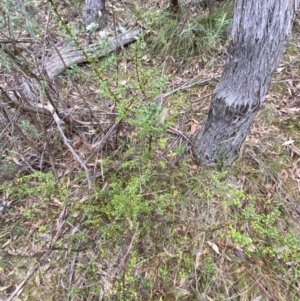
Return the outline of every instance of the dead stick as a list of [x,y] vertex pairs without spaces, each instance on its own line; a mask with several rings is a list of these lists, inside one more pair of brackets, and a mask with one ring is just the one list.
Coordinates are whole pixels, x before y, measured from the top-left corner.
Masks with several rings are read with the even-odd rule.
[[119,265],[118,266],[117,270],[115,271],[115,275],[118,275],[121,271],[122,270],[126,260],[129,254],[130,250],[131,249],[135,238],[137,233],[138,228],[137,226],[137,229],[136,229],[132,238],[130,244],[128,248]]

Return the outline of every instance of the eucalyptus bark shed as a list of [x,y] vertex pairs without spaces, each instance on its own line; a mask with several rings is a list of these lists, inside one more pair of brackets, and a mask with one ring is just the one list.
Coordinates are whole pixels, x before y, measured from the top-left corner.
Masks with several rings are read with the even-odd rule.
[[214,166],[220,163],[229,166],[238,155],[240,148],[248,133],[255,117],[262,106],[271,81],[272,76],[279,64],[281,56],[288,39],[300,0],[235,0],[234,14],[230,29],[230,42],[227,51],[227,58],[222,76],[214,91],[208,117],[203,126],[195,135],[192,148],[194,156],[199,164],[201,162],[208,166]]

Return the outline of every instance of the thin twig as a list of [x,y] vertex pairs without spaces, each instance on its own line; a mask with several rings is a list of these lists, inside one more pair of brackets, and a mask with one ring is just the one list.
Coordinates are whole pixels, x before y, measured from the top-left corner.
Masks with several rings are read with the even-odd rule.
[[253,283],[258,286],[259,290],[266,296],[269,301],[276,301],[276,300],[263,286],[259,281],[259,279],[256,279],[253,275],[248,272],[248,273],[255,282]]
[[88,184],[88,187],[90,191],[92,188],[92,186],[90,178],[89,171],[87,167],[76,152],[75,151],[68,141],[59,123],[55,120],[55,121],[57,125],[58,130],[60,133],[62,137],[65,144],[73,155],[80,165],[85,171],[86,172],[86,176]]
[[77,256],[77,253],[75,253],[73,258],[72,261],[69,271],[70,271],[69,276],[69,285],[71,285],[74,273],[74,268]]
[[214,77],[206,79],[205,79],[201,81],[197,82],[193,82],[193,80],[192,79],[192,83],[186,84],[188,83],[185,83],[177,88],[169,92],[164,93],[159,96],[155,98],[155,101],[157,101],[163,98],[167,97],[176,93],[180,91],[183,91],[195,86],[200,85],[206,85],[216,80],[216,78]]
[[170,126],[167,130],[167,132],[169,132],[175,134],[176,134],[182,137],[190,144],[192,144],[192,143],[189,139],[189,138],[185,136],[183,132],[180,131],[175,128],[171,127]]
[[18,38],[17,40],[13,39],[0,39],[0,44],[7,44],[24,43],[36,43],[36,39],[34,38]]
[[131,240],[130,244],[126,252],[118,266],[115,272],[116,277],[120,273],[124,266],[126,260],[133,245],[133,243],[137,233],[138,227],[137,228],[134,233]]
[[61,125],[62,121],[59,118],[55,112],[54,108],[52,107],[50,103],[47,104],[42,106],[49,111],[52,115],[55,122],[62,138],[63,138],[64,143],[73,155],[74,157],[86,173],[87,183],[88,181],[88,187],[90,191],[92,188],[92,186],[90,178],[89,171],[87,167],[76,152],[75,151],[68,141],[68,140],[63,131],[61,127]]
[[121,122],[122,121],[117,121],[119,122],[114,123],[109,129],[101,140],[97,145],[90,156],[88,158],[85,162],[85,164],[88,164],[100,150],[104,145],[107,140],[108,140],[111,135],[117,128]]
[[280,200],[284,203],[288,203],[282,195],[286,196],[287,194],[282,187],[282,185],[281,181],[271,174],[267,167],[266,167],[252,150],[249,149],[246,151],[252,158],[264,171],[271,179],[276,186],[277,191],[280,197]]
[[27,274],[25,278],[23,280],[16,288],[14,292],[10,295],[6,301],[12,301],[16,295],[17,295],[24,285],[31,277],[39,266],[41,264],[37,263]]
[[25,284],[33,275],[40,265],[40,263],[44,261],[44,259],[48,257],[53,250],[51,247],[47,250],[47,251],[32,268],[28,271],[26,276],[16,288],[12,294],[5,300],[8,301],[12,301],[19,293]]

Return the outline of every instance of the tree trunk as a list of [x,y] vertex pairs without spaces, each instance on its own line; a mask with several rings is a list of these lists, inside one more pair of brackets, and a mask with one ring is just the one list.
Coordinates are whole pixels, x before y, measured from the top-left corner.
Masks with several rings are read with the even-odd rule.
[[170,4],[172,12],[177,13],[179,12],[179,4],[178,0],[170,0]]
[[197,132],[194,138],[192,149],[197,162],[210,166],[214,166],[218,164],[230,165],[238,155],[240,148],[248,133],[256,115],[262,106],[274,72],[278,65],[292,26],[299,0],[235,0],[234,15],[230,29],[231,40],[227,52],[227,58],[222,76],[214,91],[208,117],[201,130]]
[[105,6],[105,1],[107,0],[85,0],[85,5],[83,9],[83,19],[85,26],[87,26],[93,23],[97,25],[98,25],[98,29],[100,29],[106,26],[107,22],[107,18]]

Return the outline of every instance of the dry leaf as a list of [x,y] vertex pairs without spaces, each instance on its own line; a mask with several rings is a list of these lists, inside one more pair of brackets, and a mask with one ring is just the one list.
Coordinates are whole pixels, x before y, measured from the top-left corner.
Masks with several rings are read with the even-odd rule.
[[194,122],[190,122],[190,125],[191,129],[190,130],[191,134],[194,134],[198,129],[198,123]]
[[290,140],[285,142],[281,145],[284,146],[289,145],[294,143],[294,140]]
[[10,238],[9,240],[4,243],[1,247],[1,248],[5,248],[6,246],[10,244],[11,240]]
[[168,108],[164,108],[161,113],[161,120],[159,122],[160,125],[164,124],[168,116]]
[[6,286],[0,287],[0,291],[3,291],[10,287],[10,285]]
[[218,254],[220,255],[219,247],[214,243],[210,242],[211,241],[207,241],[208,245]]

